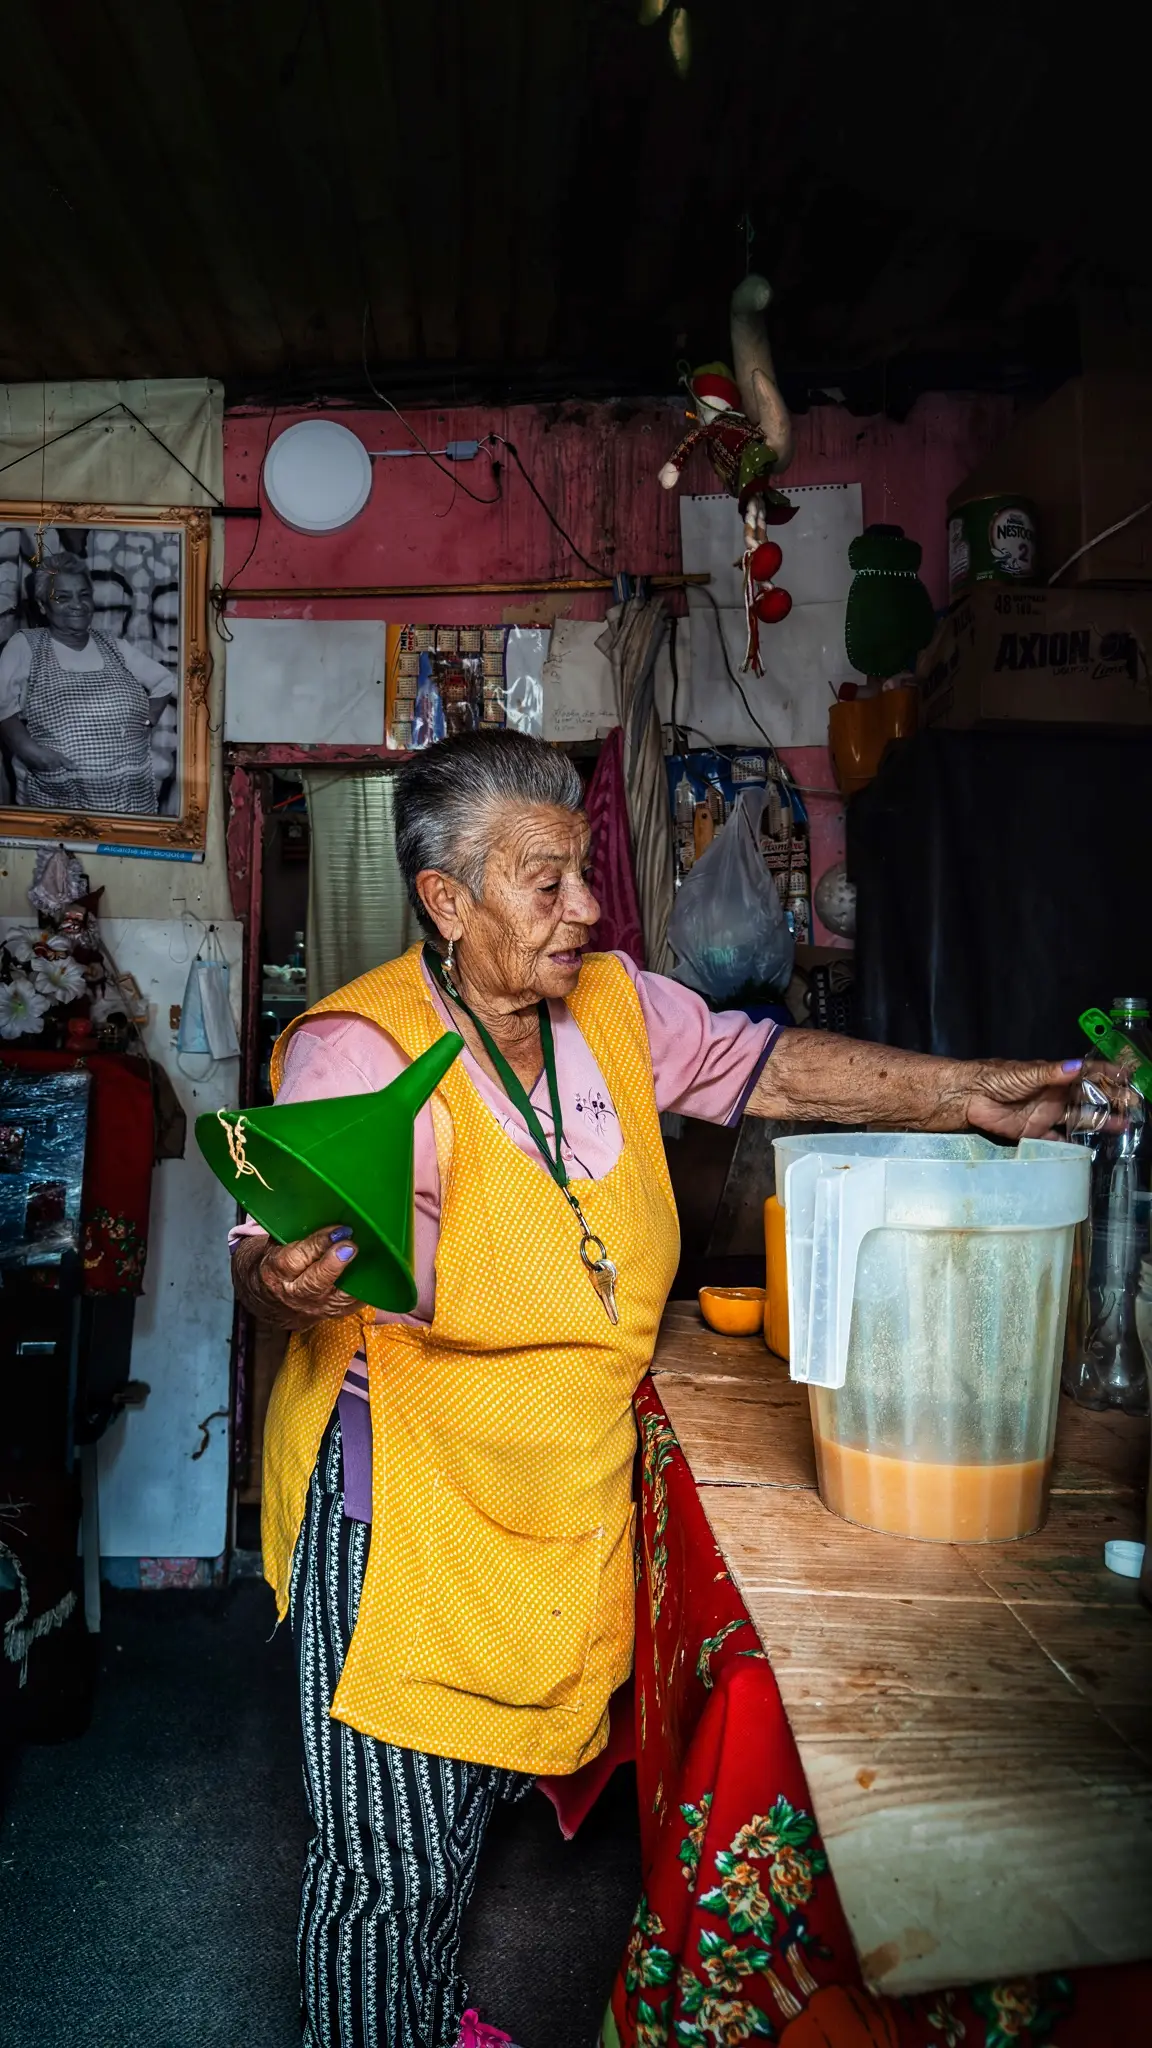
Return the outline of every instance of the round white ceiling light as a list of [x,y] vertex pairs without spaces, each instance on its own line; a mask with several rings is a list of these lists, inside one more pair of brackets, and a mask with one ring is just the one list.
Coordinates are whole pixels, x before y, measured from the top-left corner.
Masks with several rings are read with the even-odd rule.
[[366,449],[355,433],[333,420],[314,418],[301,421],[287,428],[273,443],[265,459],[263,469],[264,488],[273,511],[286,524],[301,533],[317,535],[331,534],[350,524],[366,506],[372,488],[372,464]]

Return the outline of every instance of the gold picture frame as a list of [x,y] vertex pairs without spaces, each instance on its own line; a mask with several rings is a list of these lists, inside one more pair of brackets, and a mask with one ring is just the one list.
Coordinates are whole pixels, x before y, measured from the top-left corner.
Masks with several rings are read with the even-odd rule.
[[[185,856],[204,854],[209,799],[209,685],[212,665],[207,634],[211,514],[199,507],[133,510],[105,504],[0,502],[0,838]],[[68,567],[83,570],[92,599],[85,652],[96,641],[98,668],[110,670],[130,696],[133,672],[146,693],[151,680],[164,671],[168,682],[152,681],[145,762],[155,790],[155,812],[140,806],[142,768],[122,783],[132,800],[131,808],[85,808],[83,784],[119,795],[110,759],[101,759],[90,773],[83,762],[83,723],[78,724],[65,672],[81,665],[59,657],[46,612],[32,589],[37,570],[68,557]],[[53,779],[64,778],[68,794],[56,809],[46,801]],[[38,741],[31,738],[18,712],[33,702]],[[36,769],[45,742],[65,763]],[[59,703],[64,740],[58,742],[50,726],[52,704]]]

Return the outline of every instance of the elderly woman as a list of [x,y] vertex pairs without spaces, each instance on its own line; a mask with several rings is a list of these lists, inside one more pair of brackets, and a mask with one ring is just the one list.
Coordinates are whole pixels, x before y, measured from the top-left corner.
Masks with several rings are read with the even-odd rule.
[[158,800],[151,750],[152,732],[175,696],[175,680],[166,668],[127,642],[91,630],[95,604],[89,570],[70,554],[48,556],[33,573],[33,594],[48,624],[14,632],[0,656],[0,738],[13,756],[17,803],[23,807],[80,810],[103,814],[157,814]]
[[474,732],[430,748],[399,772],[398,858],[428,942],[322,1000],[279,1043],[272,1066],[280,1102],[380,1088],[449,1028],[466,1046],[415,1127],[417,1306],[410,1317],[383,1317],[354,1303],[356,1245],[344,1224],[282,1248],[255,1230],[234,1242],[235,1287],[247,1308],[294,1331],[265,1431],[264,1565],[295,1636],[312,1826],[298,1942],[308,2048],[445,2048],[509,2040],[467,2012],[457,1967],[461,1920],[495,1802],[519,1797],[537,1775],[573,1773],[605,1746],[610,1697],[630,1673],[633,1643],[633,1394],[649,1363],[678,1258],[678,1227],[658,1121],[663,1109],[729,1124],[744,1114],[946,1130],[971,1126],[1008,1139],[1049,1131],[1064,1111],[1072,1068],[937,1060],[711,1012],[690,990],[590,947],[599,911],[588,884],[589,843],[578,774],[565,754],[517,734]]

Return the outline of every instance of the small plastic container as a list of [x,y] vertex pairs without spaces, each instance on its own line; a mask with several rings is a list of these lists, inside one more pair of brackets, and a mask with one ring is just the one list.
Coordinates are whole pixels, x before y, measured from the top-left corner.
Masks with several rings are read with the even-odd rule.
[[1145,1544],[1138,1541],[1115,1539],[1104,1544],[1104,1559],[1107,1569],[1119,1576],[1134,1579],[1141,1577],[1145,1554]]
[[844,1519],[890,1534],[937,1541],[989,1542],[1029,1535],[1045,1521],[1074,1230],[1089,1208],[1089,1160],[1081,1146],[1029,1140],[1011,1149],[974,1136],[865,1133],[776,1140],[777,1186],[783,1189],[788,1263],[791,1377],[809,1385],[821,1499]]

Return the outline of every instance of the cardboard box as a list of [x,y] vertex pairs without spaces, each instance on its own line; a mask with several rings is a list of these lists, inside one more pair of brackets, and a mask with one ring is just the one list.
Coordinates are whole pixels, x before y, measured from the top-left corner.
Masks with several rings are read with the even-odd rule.
[[[1015,424],[1004,440],[949,497],[949,513],[970,500],[1006,492],[1032,500],[1037,509],[1039,574],[1050,578],[1077,549],[1152,498],[1152,377],[1138,371],[1097,372],[1071,380]],[[1060,579],[1066,588],[1103,583],[1152,582],[1152,515],[1151,511],[1080,558]]]
[[1152,687],[1147,654],[1152,641],[1152,591],[1069,591],[984,584],[960,601],[942,622],[917,666],[925,726],[961,730],[1038,723],[1108,729],[1152,726]]

